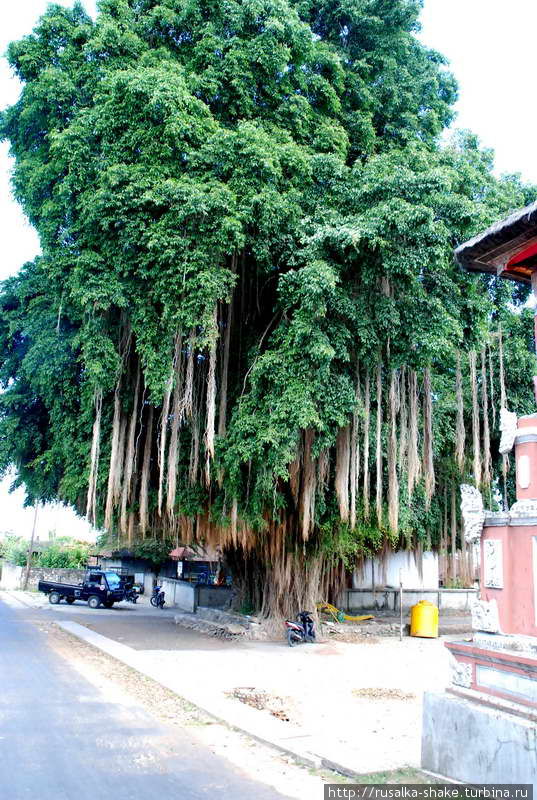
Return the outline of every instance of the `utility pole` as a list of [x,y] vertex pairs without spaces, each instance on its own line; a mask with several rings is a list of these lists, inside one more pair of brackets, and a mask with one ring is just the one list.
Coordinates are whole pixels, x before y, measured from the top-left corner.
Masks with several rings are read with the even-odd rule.
[[33,523],[30,542],[27,553],[27,557],[24,580],[23,583],[23,590],[26,591],[28,583],[31,564],[36,527],[38,510],[38,502],[34,502],[34,514]]
[[402,568],[399,571],[399,595],[400,617],[400,623],[399,640],[402,641],[403,635],[403,587]]

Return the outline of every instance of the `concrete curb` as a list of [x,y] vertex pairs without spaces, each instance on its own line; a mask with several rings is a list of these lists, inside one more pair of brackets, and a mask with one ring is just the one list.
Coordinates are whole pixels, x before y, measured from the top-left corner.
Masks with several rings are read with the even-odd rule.
[[289,756],[305,766],[312,768],[324,767],[351,778],[363,778],[368,772],[360,772],[346,764],[340,763],[328,756],[308,750],[308,739],[313,738],[303,729],[291,731],[284,722],[273,718],[260,719],[258,711],[245,705],[239,704],[235,707],[227,705],[227,701],[215,695],[211,697],[206,690],[202,694],[191,687],[185,685],[180,676],[175,676],[171,679],[159,673],[154,664],[149,662],[143,651],[138,651],[95,632],[75,622],[56,620],[56,624],[63,630],[90,645],[98,649],[170,690],[187,702],[217,721]]

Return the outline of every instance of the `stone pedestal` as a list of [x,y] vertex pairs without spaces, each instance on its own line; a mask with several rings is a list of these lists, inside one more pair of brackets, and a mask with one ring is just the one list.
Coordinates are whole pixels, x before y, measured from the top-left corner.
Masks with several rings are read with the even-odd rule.
[[517,501],[508,513],[485,513],[481,544],[480,598],[472,607],[472,641],[446,642],[452,665],[452,683],[444,695],[427,695],[424,704],[422,751],[422,767],[464,782],[532,783],[537,785],[537,414],[519,419],[515,437],[515,452],[517,483]]

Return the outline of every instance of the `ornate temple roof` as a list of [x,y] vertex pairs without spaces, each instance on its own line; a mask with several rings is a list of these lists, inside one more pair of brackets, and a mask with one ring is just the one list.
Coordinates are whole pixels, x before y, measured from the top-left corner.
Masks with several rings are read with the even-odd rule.
[[455,249],[455,258],[464,268],[474,271],[490,273],[514,280],[531,283],[531,273],[537,269],[537,201],[536,201],[492,226]]

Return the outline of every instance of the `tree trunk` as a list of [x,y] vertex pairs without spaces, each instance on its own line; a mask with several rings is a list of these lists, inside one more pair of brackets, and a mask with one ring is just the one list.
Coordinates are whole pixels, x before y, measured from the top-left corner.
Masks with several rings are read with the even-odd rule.
[[364,421],[363,468],[363,497],[364,516],[367,521],[370,515],[370,487],[369,464],[370,414],[370,377],[368,371],[365,376],[364,399]]
[[399,486],[397,472],[397,431],[396,408],[396,371],[392,370],[390,378],[389,397],[389,430],[388,455],[388,519],[390,528],[393,533],[398,532],[399,510]]
[[108,476],[108,480],[107,495],[105,511],[104,527],[108,531],[112,529],[112,522],[114,503],[114,499],[116,484],[116,473],[120,440],[121,418],[121,401],[120,397],[119,386],[117,386],[114,396],[114,409],[112,429],[111,451]]
[[98,475],[100,444],[100,434],[102,410],[102,390],[96,390],[94,399],[95,413],[92,435],[92,442],[90,462],[90,472],[89,476],[86,513],[87,517],[91,524],[96,525],[96,499]]
[[146,431],[142,469],[140,484],[140,530],[143,538],[145,538],[148,527],[148,491],[150,476],[150,465],[153,435],[153,430],[154,408],[150,405],[148,416]]
[[39,504],[36,501],[34,504],[34,513],[33,522],[30,541],[28,546],[26,564],[24,577],[22,590],[26,591],[28,584],[32,558],[35,534],[37,521],[38,509]]
[[304,433],[303,464],[303,480],[301,504],[301,533],[303,541],[307,541],[312,531],[315,519],[316,468],[316,464],[315,460],[312,456],[312,450],[315,434],[312,429],[307,429]]

